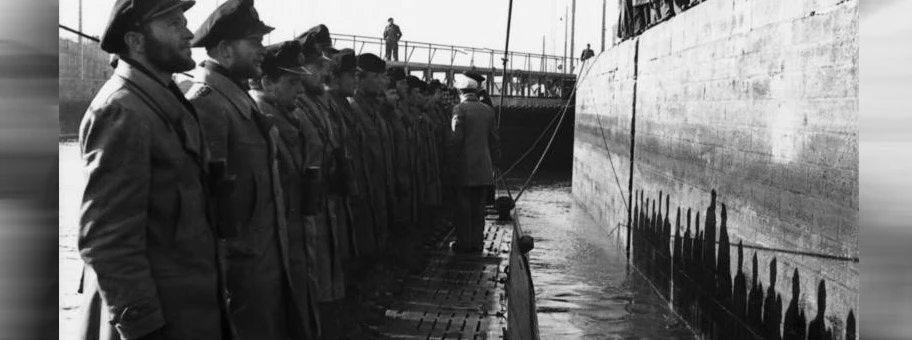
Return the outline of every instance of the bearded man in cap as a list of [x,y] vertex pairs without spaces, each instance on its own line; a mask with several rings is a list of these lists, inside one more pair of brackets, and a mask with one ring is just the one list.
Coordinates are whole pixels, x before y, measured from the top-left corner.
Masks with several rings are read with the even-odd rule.
[[187,28],[183,12],[195,5],[193,1],[117,0],[101,40],[101,48],[121,59],[112,76],[94,98],[81,123],[79,141],[87,177],[82,203],[78,248],[85,265],[83,290],[86,300],[80,322],[79,339],[231,339],[218,251],[218,232],[208,212],[207,155],[197,113],[172,80],[172,74],[194,68],[190,50],[191,33]]
[[279,153],[279,169],[286,207],[286,215],[288,232],[290,272],[296,307],[300,314],[303,333],[303,338],[314,339],[319,329],[317,291],[317,280],[312,269],[315,268],[316,252],[308,240],[314,236],[307,232],[305,222],[305,203],[309,187],[305,180],[304,153],[304,138],[299,121],[300,113],[295,112],[295,98],[304,93],[302,78],[310,73],[300,62],[301,45],[296,41],[287,41],[282,43],[268,46],[262,65],[263,73],[259,79],[251,79],[251,88],[250,94],[263,114],[270,118],[279,132],[281,139],[277,145]]
[[237,181],[231,199],[231,204],[223,208],[232,210],[240,222],[236,237],[227,239],[227,280],[230,297],[229,308],[240,339],[284,339],[298,332],[293,329],[300,326],[300,316],[293,313],[293,289],[290,276],[287,230],[283,197],[277,162],[278,131],[247,93],[247,78],[259,78],[262,74],[261,64],[266,51],[262,43],[263,36],[273,30],[259,19],[252,0],[229,0],[217,8],[202,24],[195,34],[192,46],[205,48],[209,57],[193,73],[193,86],[187,91],[187,98],[199,112],[208,146],[213,158],[227,161],[227,173],[236,176]]
[[456,225],[457,241],[453,249],[458,252],[476,252],[481,251],[483,244],[484,214],[484,203],[489,190],[493,190],[494,182],[494,166],[500,159],[500,147],[498,130],[493,109],[479,102],[476,92],[479,84],[473,79],[466,77],[457,78],[456,86],[461,96],[461,103],[453,107],[452,122],[452,136],[449,147],[450,167],[457,193],[456,202]]
[[338,110],[332,103],[326,93],[326,83],[332,72],[332,61],[324,57],[316,48],[316,37],[308,36],[302,45],[302,53],[305,66],[311,74],[304,77],[304,94],[296,98],[296,106],[304,115],[302,122],[305,127],[306,143],[305,162],[306,166],[319,168],[322,180],[318,188],[318,211],[308,219],[316,232],[318,294],[320,302],[321,326],[323,333],[323,339],[336,339],[341,326],[338,322],[340,302],[345,297],[344,272],[343,263],[349,259],[349,219],[345,200],[351,187],[349,156],[343,143],[346,132],[338,122],[339,118]]
[[389,128],[384,119],[380,115],[380,110],[382,103],[379,97],[383,95],[386,85],[381,76],[386,70],[386,63],[376,55],[369,53],[358,55],[358,65],[361,70],[357,74],[359,81],[355,95],[350,101],[357,117],[361,120],[365,138],[364,160],[365,166],[370,173],[369,186],[366,190],[370,199],[374,224],[374,233],[377,239],[378,248],[382,249],[386,242],[388,227],[388,207],[392,205],[388,200],[392,173],[392,160],[387,150],[392,140]]

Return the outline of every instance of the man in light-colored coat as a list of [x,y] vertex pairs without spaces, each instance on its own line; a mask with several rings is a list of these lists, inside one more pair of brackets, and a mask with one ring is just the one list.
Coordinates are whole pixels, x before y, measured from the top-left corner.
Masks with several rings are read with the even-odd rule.
[[207,156],[199,121],[193,107],[187,103],[171,78],[172,74],[194,68],[188,43],[193,36],[187,28],[183,12],[193,5],[193,1],[139,1],[117,0],[101,43],[102,49],[119,57],[114,74],[94,98],[81,123],[79,141],[87,177],[83,199],[78,248],[86,266],[84,286],[85,302],[78,339],[231,339],[218,252],[218,235],[207,213]]
[[459,77],[456,84],[461,94],[461,103],[453,107],[452,124],[452,135],[449,143],[450,169],[456,188],[456,219],[457,241],[454,249],[458,252],[480,251],[482,247],[484,222],[484,205],[487,192],[494,189],[494,166],[500,157],[500,146],[498,129],[493,108],[481,103],[475,94],[479,84],[473,79],[466,77]]

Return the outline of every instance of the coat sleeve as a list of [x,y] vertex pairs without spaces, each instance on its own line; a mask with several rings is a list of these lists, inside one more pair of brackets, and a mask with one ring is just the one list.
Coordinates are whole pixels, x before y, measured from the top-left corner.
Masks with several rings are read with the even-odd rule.
[[[490,120],[489,136],[488,137],[490,154],[492,159],[492,163],[496,169],[500,166],[501,158],[501,148],[498,123],[495,114],[492,114]],[[490,111],[493,113],[493,110]]]
[[151,273],[150,262],[146,255],[147,213],[150,188],[150,147],[152,138],[148,122],[138,113],[122,105],[109,103],[96,109],[90,109],[80,129],[80,144],[87,173],[87,181],[82,201],[82,211],[78,241],[79,252],[86,265],[94,271],[97,277],[99,292],[113,320],[109,320],[124,339],[132,339],[151,333],[165,324],[156,285]]
[[461,106],[458,105],[453,108],[453,113],[451,119],[451,135],[448,144],[448,156],[449,170],[452,174],[456,171],[456,167],[459,159],[462,155],[464,151],[462,147],[464,145],[465,133],[465,112],[463,111]]

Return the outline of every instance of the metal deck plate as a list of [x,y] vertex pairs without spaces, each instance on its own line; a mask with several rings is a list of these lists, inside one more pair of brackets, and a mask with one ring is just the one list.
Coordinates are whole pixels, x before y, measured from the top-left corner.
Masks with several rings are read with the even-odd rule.
[[382,324],[378,328],[384,336],[390,339],[501,339],[507,323],[504,314],[506,310],[506,299],[504,285],[505,276],[503,269],[509,262],[509,252],[512,240],[512,228],[510,224],[498,225],[492,220],[486,220],[484,251],[478,254],[456,254],[448,249],[448,244],[455,239],[452,232],[425,253],[430,262],[420,275],[408,276],[403,284],[406,288],[386,312]]

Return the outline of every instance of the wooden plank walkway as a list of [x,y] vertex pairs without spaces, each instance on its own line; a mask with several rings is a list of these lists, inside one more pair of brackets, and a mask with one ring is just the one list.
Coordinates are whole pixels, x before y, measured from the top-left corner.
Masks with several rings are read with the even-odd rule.
[[408,276],[403,283],[404,291],[386,311],[385,316],[376,329],[387,339],[467,339],[471,340],[492,339],[502,339],[507,323],[505,316],[507,305],[505,285],[507,277],[503,270],[509,263],[513,229],[511,223],[499,224],[493,220],[493,215],[486,221],[484,251],[476,254],[456,254],[449,249],[449,243],[455,239],[452,230],[423,255],[428,257],[428,264],[421,274]]

